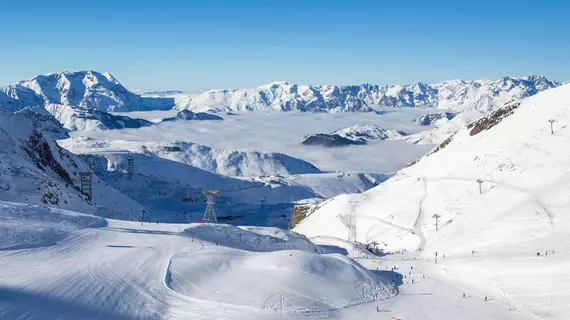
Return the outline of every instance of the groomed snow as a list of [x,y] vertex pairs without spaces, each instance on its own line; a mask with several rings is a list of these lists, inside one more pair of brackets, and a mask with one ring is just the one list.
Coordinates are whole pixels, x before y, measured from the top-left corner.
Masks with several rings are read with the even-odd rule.
[[81,214],[69,211],[41,206],[0,201],[0,250],[31,248],[43,246],[54,245],[74,231],[83,228],[88,228],[103,227],[107,225],[106,221],[99,217]]

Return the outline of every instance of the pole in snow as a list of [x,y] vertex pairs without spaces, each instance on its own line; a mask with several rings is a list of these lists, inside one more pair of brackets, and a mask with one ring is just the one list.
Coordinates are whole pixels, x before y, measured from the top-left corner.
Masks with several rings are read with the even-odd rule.
[[478,179],[477,182],[479,185],[479,189],[481,195],[482,193],[482,185],[483,181],[480,179]]
[[553,119],[549,119],[551,120],[548,120],[550,124],[551,132],[551,134],[554,134],[553,127],[553,123],[557,120]]
[[441,216],[437,214],[435,214],[432,216],[435,220],[436,231],[438,231],[439,227],[438,221]]

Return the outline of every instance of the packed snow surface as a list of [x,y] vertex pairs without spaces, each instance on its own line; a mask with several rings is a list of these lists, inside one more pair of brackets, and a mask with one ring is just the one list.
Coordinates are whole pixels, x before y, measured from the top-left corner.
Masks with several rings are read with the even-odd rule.
[[[32,237],[45,228],[63,227],[67,234],[51,246],[0,250],[0,319],[203,319],[304,319],[308,317],[338,319],[389,319],[393,316],[399,319],[440,319],[448,317],[467,319],[533,319],[517,308],[509,312],[509,305],[499,301],[484,301],[484,290],[463,285],[459,286],[431,263],[413,255],[398,255],[378,257],[360,249],[355,251],[340,239],[320,238],[317,247],[308,240],[296,234],[272,228],[169,224],[156,224],[111,220],[105,225],[90,222],[94,217],[25,205],[2,203],[0,214],[22,230],[22,234]],[[349,253],[338,250],[328,254],[336,246],[349,248]],[[468,292],[468,298],[461,298],[464,292]]]
[[81,228],[87,228],[102,227],[107,225],[106,221],[99,217],[81,214],[69,211],[41,206],[0,201],[0,250],[30,248],[50,245],[54,245],[72,232]]

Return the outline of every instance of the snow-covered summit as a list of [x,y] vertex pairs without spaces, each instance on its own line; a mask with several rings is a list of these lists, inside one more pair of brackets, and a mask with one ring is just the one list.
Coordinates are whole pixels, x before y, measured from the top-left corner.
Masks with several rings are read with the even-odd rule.
[[0,106],[9,109],[13,109],[15,104],[14,100],[18,100],[17,105],[36,107],[45,104],[58,104],[102,111],[130,111],[164,109],[170,109],[175,101],[171,98],[144,98],[129,91],[110,74],[106,72],[84,71],[74,71],[72,72],[62,72],[45,75],[40,75],[0,89],[4,98],[0,98]]

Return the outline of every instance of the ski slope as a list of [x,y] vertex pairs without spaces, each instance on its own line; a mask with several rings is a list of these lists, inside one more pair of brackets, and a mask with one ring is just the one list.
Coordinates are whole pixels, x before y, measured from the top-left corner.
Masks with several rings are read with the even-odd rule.
[[[437,251],[440,258],[437,269],[443,276],[479,289],[495,299],[514,306],[534,316],[546,319],[570,319],[570,272],[568,268],[570,247],[570,202],[568,196],[570,192],[570,151],[569,147],[570,135],[566,125],[570,122],[570,86],[566,85],[530,97],[517,104],[508,105],[480,119],[458,132],[416,163],[402,170],[383,184],[360,195],[343,195],[326,202],[294,229],[310,237],[321,236],[345,238],[348,233],[346,218],[350,211],[350,201],[357,201],[356,216],[357,241],[364,242],[378,241],[386,251],[407,250],[420,250],[422,258],[433,259]],[[548,122],[554,120],[552,133]],[[439,216],[437,229],[435,216]]]
[[[411,254],[376,257],[362,249],[348,253],[324,253],[338,245],[343,246],[341,239],[320,239],[318,246],[300,235],[273,228],[212,225],[155,224],[103,219],[81,214],[12,203],[0,203],[0,231],[19,226],[24,236],[42,235],[41,228],[57,225],[66,231],[65,235],[50,243],[35,243],[23,248],[0,248],[0,319],[273,319],[296,319],[319,318],[342,319],[389,319],[393,316],[403,319],[440,319],[449,315],[466,319],[533,319],[519,310],[509,310],[509,306],[499,301],[484,302],[481,290],[454,286],[452,281],[441,275],[433,264]],[[463,299],[462,292],[469,292],[469,298]],[[389,271],[394,265],[400,268],[395,272]],[[392,281],[397,287],[392,294]],[[361,254],[368,254],[367,260]]]

